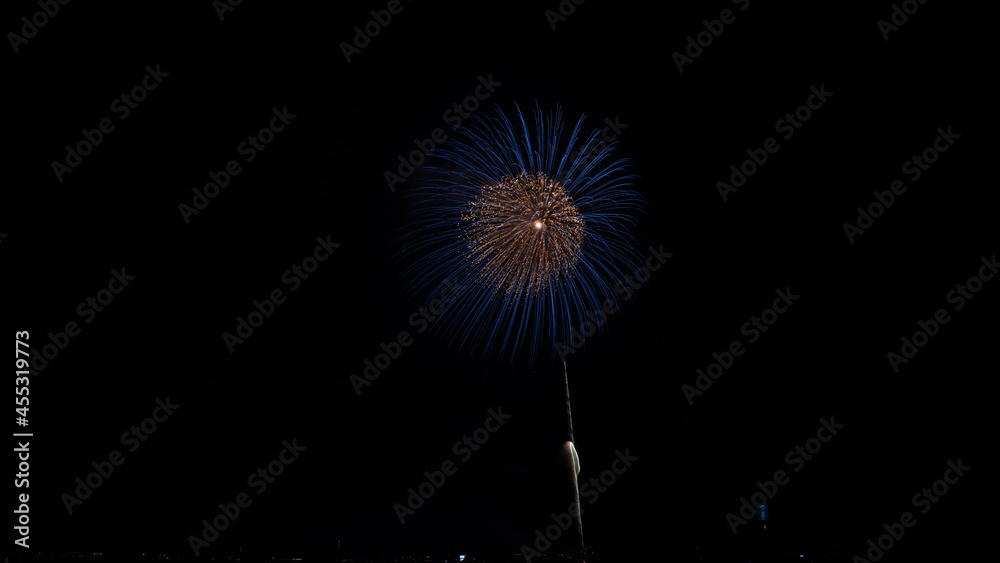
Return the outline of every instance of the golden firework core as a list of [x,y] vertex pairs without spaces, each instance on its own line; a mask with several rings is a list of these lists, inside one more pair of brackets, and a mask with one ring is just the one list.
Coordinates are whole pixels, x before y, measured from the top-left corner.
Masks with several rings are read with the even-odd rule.
[[525,294],[542,292],[564,276],[569,276],[579,258],[586,225],[572,199],[561,184],[541,173],[525,172],[518,176],[505,176],[495,183],[485,186],[462,216],[468,247],[466,258],[480,270],[480,280],[505,293]]

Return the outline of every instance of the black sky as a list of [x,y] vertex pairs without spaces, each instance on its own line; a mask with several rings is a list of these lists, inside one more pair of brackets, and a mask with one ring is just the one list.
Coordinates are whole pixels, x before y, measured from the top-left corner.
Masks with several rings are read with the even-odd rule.
[[[643,257],[653,247],[673,254],[598,335],[567,361],[583,480],[610,468],[617,449],[639,458],[584,514],[585,540],[608,558],[670,553],[744,554],[756,549],[749,525],[734,536],[725,519],[767,479],[832,416],[844,428],[770,500],[775,550],[861,552],[929,486],[957,459],[973,468],[890,551],[900,561],[970,554],[986,527],[978,513],[988,501],[989,384],[995,368],[997,281],[988,281],[960,311],[946,297],[997,252],[989,111],[987,36],[975,8],[928,1],[885,41],[876,22],[892,14],[892,3],[836,4],[692,2],[663,6],[590,0],[552,30],[544,14],[556,0],[526,5],[409,2],[348,64],[340,47],[386,3],[242,3],[220,20],[211,3],[67,3],[29,42],[5,53],[7,103],[0,255],[7,286],[7,333],[26,329],[36,350],[73,320],[82,331],[30,381],[32,551],[163,551],[191,555],[188,539],[248,486],[247,475],[277,458],[285,440],[307,447],[212,545],[217,552],[309,554],[338,545],[346,555],[511,554],[564,506],[556,458],[561,441],[562,367],[555,362],[510,366],[460,353],[431,331],[418,333],[408,318],[421,305],[405,293],[404,261],[394,258],[408,218],[407,181],[391,192],[382,174],[444,123],[443,112],[475,91],[480,75],[501,83],[479,111],[560,104],[571,120],[584,113],[591,129],[617,118],[625,125],[617,149],[632,162],[646,207],[634,234]],[[458,459],[451,446],[501,406],[511,418],[402,526],[392,508],[444,461]],[[296,117],[187,225],[177,208],[238,154],[239,145],[283,108]],[[221,337],[276,288],[288,299],[232,354]],[[124,451],[125,463],[68,516],[62,497],[115,449]],[[349,379],[403,330],[414,342],[358,397]],[[725,203],[715,186],[771,136],[781,148]],[[691,405],[681,389],[737,338],[747,351]],[[896,374],[886,356],[943,307],[951,320]],[[842,227],[899,178],[908,188],[852,245]],[[680,73],[671,56],[727,8],[736,19]],[[51,166],[106,117],[117,125],[60,183]],[[133,453],[118,438],[168,396],[179,408]],[[752,345],[740,329],[787,288],[800,298]],[[961,137],[915,182],[900,169],[948,127]],[[123,269],[136,278],[89,324],[76,308]],[[111,102],[142,81],[148,64],[170,74],[122,121]],[[319,236],[341,245],[293,292],[282,274],[313,252]],[[833,93],[788,140],[775,131],[775,122],[807,101],[814,86]],[[4,6],[5,31],[17,32],[39,5],[21,0]]]

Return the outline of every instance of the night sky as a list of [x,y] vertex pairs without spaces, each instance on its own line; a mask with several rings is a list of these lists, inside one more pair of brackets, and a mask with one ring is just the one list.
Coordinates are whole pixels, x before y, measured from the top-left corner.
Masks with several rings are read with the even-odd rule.
[[[988,112],[994,105],[985,16],[973,8],[928,1],[892,30],[893,4],[769,3],[753,0],[651,4],[589,0],[560,20],[558,0],[524,3],[403,2],[365,46],[343,52],[387,2],[246,2],[218,13],[221,2],[68,3],[24,31],[41,4],[20,0],[4,5],[6,106],[0,222],[6,332],[28,331],[32,355],[28,424],[9,431],[34,433],[30,440],[30,485],[10,492],[30,495],[30,550],[9,543],[4,554],[85,552],[194,554],[191,539],[242,493],[250,502],[201,554],[380,556],[509,556],[568,508],[558,453],[564,439],[563,362],[554,354],[512,364],[459,349],[418,320],[424,297],[406,291],[412,176],[390,187],[384,175],[439,129],[452,136],[453,106],[491,85],[475,113],[559,105],[571,123],[584,113],[587,131],[617,123],[616,154],[629,159],[645,204],[634,231],[637,253],[658,266],[595,336],[566,358],[582,484],[632,458],[614,483],[584,497],[584,542],[606,559],[745,556],[768,548],[782,555],[861,555],[907,511],[916,521],[888,551],[887,561],[961,560],[989,535],[992,378],[996,375],[996,181]],[[729,518],[780,470],[787,478],[772,488],[767,537],[754,519],[734,529]],[[394,507],[449,461],[457,470],[402,524]],[[405,332],[397,357],[358,393],[352,379]],[[280,301],[241,343],[223,338],[277,290]],[[97,463],[113,470],[87,498],[67,501]],[[229,166],[228,185],[211,199],[194,195]],[[481,428],[496,428],[477,452],[454,445]],[[932,503],[920,491],[947,477],[954,482]],[[892,361],[921,330],[915,356]],[[737,187],[730,167],[757,168]],[[282,472],[268,482],[253,474],[270,464]],[[811,438],[820,451],[799,456]],[[66,155],[82,142],[87,156]]]

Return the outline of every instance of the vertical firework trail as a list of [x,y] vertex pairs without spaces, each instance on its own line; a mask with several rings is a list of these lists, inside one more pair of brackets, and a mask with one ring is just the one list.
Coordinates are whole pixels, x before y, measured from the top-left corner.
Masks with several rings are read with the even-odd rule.
[[568,369],[564,360],[564,379],[566,418],[567,440],[563,446],[562,457],[569,475],[570,493],[573,504],[578,510],[570,511],[573,521],[573,529],[574,535],[572,539],[574,548],[579,551],[583,551],[582,517],[580,513],[580,502],[578,480],[581,468],[574,441],[574,435],[568,377]]

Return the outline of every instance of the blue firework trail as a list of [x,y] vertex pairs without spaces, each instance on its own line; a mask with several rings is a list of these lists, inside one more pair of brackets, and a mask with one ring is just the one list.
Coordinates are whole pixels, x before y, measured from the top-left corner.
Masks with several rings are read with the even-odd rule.
[[582,115],[567,135],[560,107],[545,117],[537,104],[531,129],[517,105],[511,117],[500,111],[489,117],[474,116],[427,159],[418,183],[408,194],[414,211],[409,244],[403,253],[413,260],[406,272],[413,294],[427,297],[427,303],[450,288],[450,297],[433,325],[461,349],[479,349],[483,355],[513,360],[525,352],[531,362],[547,347],[554,356],[556,342],[570,342],[572,327],[579,327],[589,311],[600,311],[605,300],[620,302],[615,287],[641,263],[630,231],[643,202],[637,191],[626,159],[613,159],[613,146],[600,142],[597,129],[584,137]]

